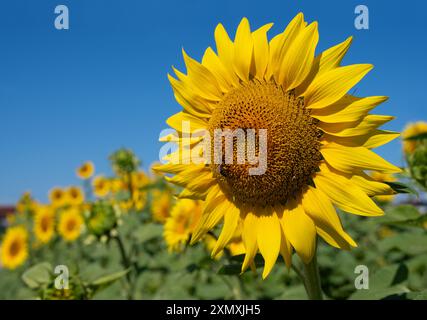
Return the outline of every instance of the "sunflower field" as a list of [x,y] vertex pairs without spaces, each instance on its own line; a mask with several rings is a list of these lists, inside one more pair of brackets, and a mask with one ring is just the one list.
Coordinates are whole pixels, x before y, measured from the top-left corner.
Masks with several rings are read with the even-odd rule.
[[[80,185],[48,189],[48,202],[40,202],[29,193],[24,193],[0,226],[0,299],[86,300],[91,299],[224,299],[228,300],[287,299],[427,299],[427,122],[410,123],[399,133],[379,128],[392,120],[393,116],[372,114],[373,109],[388,99],[383,96],[358,97],[349,91],[373,68],[370,64],[340,65],[351,44],[351,37],[319,54],[314,54],[319,40],[318,22],[308,23],[301,12],[295,16],[283,32],[268,39],[270,23],[252,31],[248,19],[243,18],[237,28],[233,42],[221,23],[216,27],[214,35],[217,50],[207,49],[200,63],[182,51],[187,73],[173,69],[175,76],[168,75],[177,102],[182,108],[165,121],[174,131],[160,138],[161,142],[175,146],[145,172],[141,158],[130,149],[120,148],[108,156],[112,175],[101,175],[92,161],[76,164],[76,175],[81,181]],[[238,130],[249,137],[252,129],[255,145],[248,145],[243,160],[250,159],[249,150],[258,162],[240,163],[239,136],[231,138],[231,157],[227,159],[225,147],[214,139],[218,130]],[[400,138],[405,167],[398,167],[379,156],[374,149]],[[209,143],[200,143],[207,133]],[[263,129],[269,133],[263,141]]]

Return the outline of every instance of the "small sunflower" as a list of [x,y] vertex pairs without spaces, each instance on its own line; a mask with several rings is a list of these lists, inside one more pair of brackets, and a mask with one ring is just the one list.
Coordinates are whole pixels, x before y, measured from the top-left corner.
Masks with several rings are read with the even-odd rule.
[[69,204],[73,206],[81,205],[84,202],[85,198],[84,194],[81,188],[76,186],[71,186],[66,190],[67,194],[67,199]]
[[138,171],[140,172],[133,172],[131,175],[131,179],[132,187],[135,189],[139,189],[149,184],[150,180],[146,173],[142,171]]
[[26,260],[28,256],[28,233],[23,226],[16,226],[8,229],[5,234],[1,247],[1,264],[6,268],[10,269],[14,269],[18,267],[23,264]]
[[407,125],[402,133],[403,145],[403,149],[406,154],[411,154],[415,151],[418,141],[414,140],[406,140],[406,139],[425,133],[427,133],[427,122],[422,121],[418,121],[420,122],[411,123]]
[[48,206],[41,206],[36,212],[34,219],[34,233],[37,240],[44,244],[49,242],[52,238],[54,234],[55,228],[55,213],[53,209]]
[[199,222],[202,212],[202,202],[186,199],[180,199],[172,209],[170,217],[168,217],[164,225],[164,238],[170,252],[174,251],[178,252],[182,250],[185,243],[189,241],[190,236],[194,230],[195,226]]
[[65,205],[67,200],[67,195],[65,191],[61,188],[57,187],[53,188],[52,188],[49,193],[49,199],[52,206],[56,207],[60,207]]
[[172,195],[170,191],[164,190],[153,190],[152,194],[151,209],[152,215],[154,220],[163,224],[169,216],[172,204]]
[[92,177],[95,171],[95,167],[93,163],[90,161],[88,161],[84,163],[76,170],[76,174],[80,179],[85,180],[86,180]]
[[[242,268],[243,272],[253,261],[258,250],[265,260],[263,279],[268,275],[280,253],[289,267],[293,250],[308,264],[315,253],[317,234],[334,247],[346,249],[357,245],[343,229],[335,207],[357,215],[376,216],[384,213],[370,197],[392,192],[387,184],[372,182],[365,177],[364,170],[391,173],[402,171],[376,154],[371,150],[398,137],[398,133],[377,129],[394,118],[390,116],[370,114],[371,110],[388,98],[383,96],[357,97],[348,93],[372,68],[371,64],[339,65],[352,41],[351,37],[316,56],[315,51],[319,39],[317,21],[307,25],[301,12],[294,18],[283,32],[268,41],[267,32],[273,24],[267,24],[252,32],[246,17],[239,23],[233,43],[221,23],[215,29],[216,53],[210,47],[206,50],[200,64],[183,52],[187,75],[175,69],[176,78],[169,76],[177,102],[185,109],[166,121],[177,132],[160,140],[177,142],[178,148],[164,158],[165,164],[155,170],[176,175],[165,179],[185,188],[180,197],[205,200],[203,215],[192,236],[192,244],[223,220],[222,231],[212,253],[213,257],[228,244],[239,224],[243,225],[242,236],[246,253]],[[267,131],[266,160],[257,164],[267,167],[264,174],[251,175],[249,170],[257,165],[233,163],[215,163],[215,130],[242,130],[253,129],[258,136],[263,129]],[[204,161],[192,164],[181,151],[185,149],[197,154],[203,150],[194,138],[189,139],[187,134],[201,131],[210,133],[212,155],[205,155]],[[259,155],[261,146],[257,140],[254,154]],[[188,129],[182,122],[190,123]]]
[[[394,182],[397,180],[396,177],[391,174],[387,173],[383,173],[374,171],[369,173],[369,176],[374,180],[373,183],[376,181],[380,183],[389,182]],[[393,201],[395,194],[390,194],[388,195],[380,195],[373,197],[377,200],[384,203]]]
[[103,176],[101,175],[96,177],[95,177],[92,183],[93,187],[93,191],[96,196],[100,198],[102,198],[108,195],[110,191],[110,181]]
[[80,235],[82,231],[84,221],[82,216],[79,210],[75,208],[70,208],[65,210],[61,213],[58,225],[58,231],[65,241],[70,242],[75,241]]

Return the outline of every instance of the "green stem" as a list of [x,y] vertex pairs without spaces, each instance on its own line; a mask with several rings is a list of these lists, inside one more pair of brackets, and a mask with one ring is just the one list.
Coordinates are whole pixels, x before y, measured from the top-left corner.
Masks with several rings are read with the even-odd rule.
[[320,279],[319,272],[317,264],[317,256],[316,251],[312,259],[308,264],[304,264],[303,270],[304,278],[304,283],[307,294],[310,300],[322,300],[323,298]]
[[[127,270],[131,267],[131,263],[129,257],[127,256],[125,248],[123,243],[119,235],[113,238],[117,240],[116,241],[118,245],[121,256],[122,262],[123,267]],[[127,297],[129,300],[133,300],[133,289],[132,280],[130,272],[129,271],[126,275],[127,287]]]

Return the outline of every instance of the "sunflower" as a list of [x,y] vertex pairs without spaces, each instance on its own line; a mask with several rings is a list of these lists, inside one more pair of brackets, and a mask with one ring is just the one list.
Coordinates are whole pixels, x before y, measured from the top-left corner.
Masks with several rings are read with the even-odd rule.
[[57,187],[53,188],[49,191],[49,199],[52,206],[56,207],[60,207],[66,204],[67,199],[67,195],[65,191],[61,188]]
[[[373,180],[381,183],[384,182],[394,182],[397,180],[396,177],[391,174],[387,173],[383,173],[375,171],[369,173],[369,175]],[[384,203],[393,201],[395,194],[391,194],[387,195],[381,195],[375,196],[375,199],[379,201]]]
[[153,190],[152,194],[151,209],[152,215],[154,220],[163,224],[169,216],[172,204],[172,193],[167,190]]
[[76,186],[72,186],[67,189],[67,199],[69,204],[74,206],[76,205],[80,205],[84,202],[85,198],[84,194],[81,188]]
[[94,173],[95,169],[95,168],[94,164],[90,161],[88,161],[84,163],[76,170],[76,174],[80,179],[85,180],[86,180],[92,177]]
[[164,226],[164,238],[170,252],[175,251],[179,252],[188,241],[196,225],[199,221],[202,213],[202,202],[188,199],[180,199],[173,208],[170,215],[167,219]]
[[95,177],[92,183],[93,187],[93,191],[96,196],[101,198],[107,196],[110,191],[110,183],[104,176],[100,175],[100,176]]
[[34,233],[37,240],[44,244],[49,242],[54,235],[55,225],[55,213],[53,209],[48,206],[41,206],[36,212],[34,219]]
[[150,180],[146,173],[142,171],[138,171],[140,172],[133,172],[131,175],[131,180],[132,186],[133,188],[138,189],[142,188],[148,184],[149,184]]
[[402,133],[403,143],[403,149],[406,154],[412,154],[415,150],[418,142],[415,140],[406,140],[406,139],[425,133],[427,133],[427,123],[423,121],[408,124]]
[[10,269],[14,269],[18,267],[24,263],[28,256],[28,233],[23,226],[17,226],[7,229],[1,247],[1,264],[6,268]]
[[80,235],[82,231],[83,223],[83,218],[79,210],[75,208],[69,208],[61,213],[58,225],[58,231],[65,241],[71,242],[77,239]]
[[[388,99],[382,96],[358,97],[347,93],[374,67],[369,64],[339,66],[352,41],[351,37],[316,56],[315,51],[318,40],[317,21],[307,25],[301,12],[290,23],[284,31],[268,41],[267,32],[273,24],[267,24],[252,32],[246,17],[239,23],[233,43],[221,23],[215,29],[216,53],[210,48],[206,50],[200,64],[183,52],[187,75],[175,69],[176,78],[169,76],[176,100],[185,109],[166,120],[176,132],[160,139],[173,142],[179,146],[164,158],[164,164],[155,170],[176,175],[165,179],[185,188],[179,196],[205,200],[203,215],[192,236],[192,243],[198,241],[204,234],[223,221],[222,231],[212,252],[214,256],[224,248],[232,237],[240,222],[243,226],[242,236],[246,253],[241,271],[246,270],[259,250],[265,261],[263,278],[269,274],[280,252],[289,268],[291,261],[293,249],[306,264],[310,263],[315,252],[317,233],[333,246],[344,249],[357,245],[343,229],[334,207],[357,215],[376,216],[384,214],[370,197],[392,192],[387,184],[373,183],[366,178],[365,170],[393,173],[402,171],[370,150],[399,137],[398,133],[377,129],[394,117],[369,114],[372,109]],[[260,160],[258,164],[218,163],[215,154],[219,147],[215,145],[215,132],[226,129],[243,131],[255,130],[256,144],[251,149]],[[203,152],[199,136],[191,135],[201,131],[210,134],[210,156],[204,151],[204,160],[190,161],[187,156]],[[266,167],[264,174],[252,174],[259,167]],[[266,142],[261,144],[262,133],[266,131]],[[236,159],[236,145],[234,149],[232,160]],[[261,158],[265,146],[266,159]]]

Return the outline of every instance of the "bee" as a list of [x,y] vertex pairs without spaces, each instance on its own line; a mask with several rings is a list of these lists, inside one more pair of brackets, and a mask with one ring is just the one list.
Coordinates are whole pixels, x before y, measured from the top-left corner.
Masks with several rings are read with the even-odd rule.
[[217,172],[224,177],[228,177],[228,173],[225,169],[223,164],[220,164],[217,168]]

